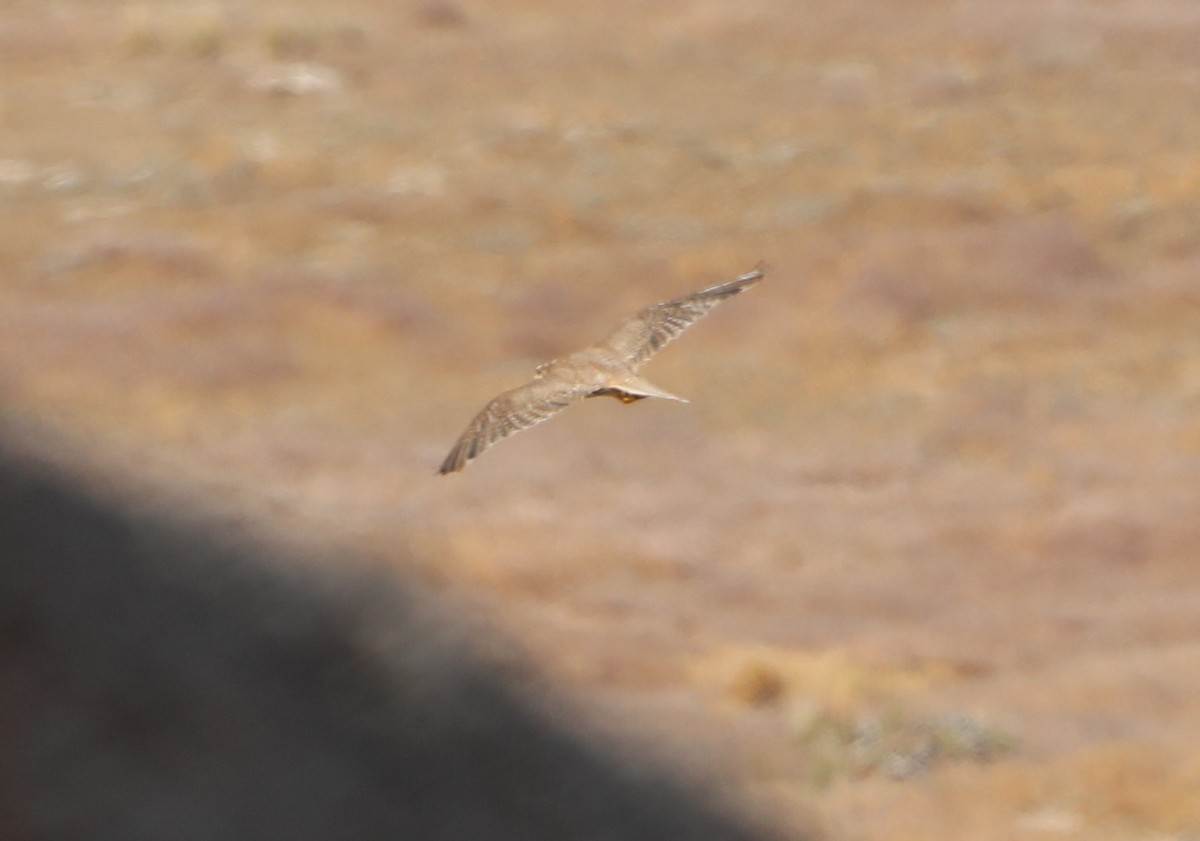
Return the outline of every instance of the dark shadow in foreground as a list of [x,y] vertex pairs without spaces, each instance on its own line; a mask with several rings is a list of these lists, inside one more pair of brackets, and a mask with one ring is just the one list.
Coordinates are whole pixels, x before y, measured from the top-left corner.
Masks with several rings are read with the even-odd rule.
[[389,580],[358,573],[332,583],[280,551],[236,549],[193,526],[165,520],[83,489],[65,473],[0,442],[0,838],[20,839],[424,839],[747,839],[761,837],[659,773],[621,762],[536,713],[496,674],[446,638],[424,604]]

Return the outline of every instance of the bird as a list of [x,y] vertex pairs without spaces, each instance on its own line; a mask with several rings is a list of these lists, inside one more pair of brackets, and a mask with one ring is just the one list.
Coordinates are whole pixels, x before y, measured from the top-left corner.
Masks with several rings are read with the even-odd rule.
[[765,267],[761,264],[752,270],[726,282],[678,298],[642,308],[596,344],[536,367],[533,380],[496,396],[473,418],[440,465],[438,473],[444,475],[462,471],[470,461],[501,439],[545,421],[569,405],[590,397],[611,396],[626,404],[652,397],[688,403],[685,399],[657,387],[638,375],[638,369],[662,348],[718,304],[763,280]]

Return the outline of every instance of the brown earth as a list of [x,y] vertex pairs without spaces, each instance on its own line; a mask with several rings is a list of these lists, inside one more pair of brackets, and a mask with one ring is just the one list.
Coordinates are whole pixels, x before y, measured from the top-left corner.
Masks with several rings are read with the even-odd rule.
[[[0,393],[7,419],[52,424],[153,494],[192,488],[225,525],[350,547],[436,584],[457,609],[488,624],[571,697],[595,730],[642,742],[797,834],[817,824],[833,839],[1187,838],[1200,826],[1200,162],[1200,7],[1190,0],[1019,2],[535,2],[15,2],[0,10]],[[597,338],[636,307],[733,276],[765,258],[768,282],[726,305],[652,363],[647,376],[692,404],[591,402],[490,451],[459,477],[433,474],[459,429],[493,392],[521,381],[538,362]]]

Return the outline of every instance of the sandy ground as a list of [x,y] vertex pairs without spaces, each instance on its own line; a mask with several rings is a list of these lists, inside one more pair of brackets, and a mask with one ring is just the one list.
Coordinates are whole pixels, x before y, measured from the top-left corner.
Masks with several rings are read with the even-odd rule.
[[[48,423],[147,487],[193,499],[226,525],[341,546],[424,580],[571,699],[591,728],[641,743],[790,831],[846,839],[1190,839],[1200,828],[1200,153],[1200,6],[1190,0],[733,2],[113,2],[9,0],[0,10],[0,395],[8,421]],[[491,394],[524,381],[536,363],[595,340],[637,307],[731,277],[765,259],[768,281],[722,307],[648,366],[649,379],[693,403],[591,401],[488,452],[460,476],[433,475],[454,437]]]

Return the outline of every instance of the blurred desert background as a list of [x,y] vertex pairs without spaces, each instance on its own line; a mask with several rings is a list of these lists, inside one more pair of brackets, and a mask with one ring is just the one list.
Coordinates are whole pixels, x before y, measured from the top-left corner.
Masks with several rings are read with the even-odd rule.
[[[425,583],[531,682],[548,682],[601,738],[631,741],[793,836],[835,839],[1197,839],[1200,835],[1200,8],[1194,0],[1010,0],[475,2],[5,0],[0,9],[0,409],[9,424],[47,425],[146,492],[191,498],[222,526],[337,547]],[[648,379],[693,403],[590,401],[489,451],[459,476],[437,477],[434,469],[468,420],[496,391],[521,383],[538,363],[597,339],[638,307],[734,277],[765,259],[767,281],[719,308],[644,369]]]

